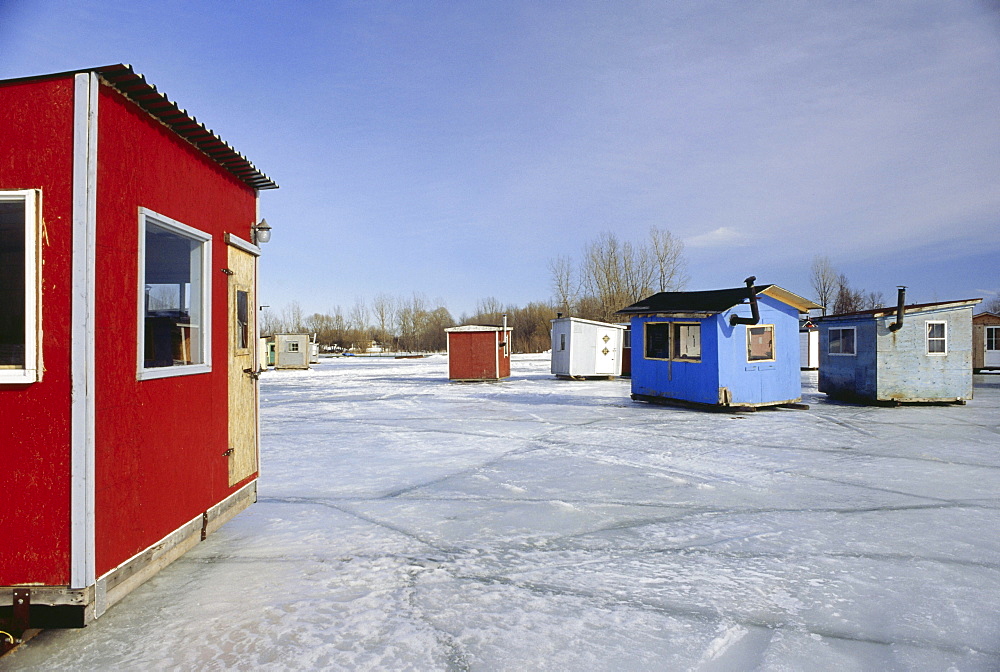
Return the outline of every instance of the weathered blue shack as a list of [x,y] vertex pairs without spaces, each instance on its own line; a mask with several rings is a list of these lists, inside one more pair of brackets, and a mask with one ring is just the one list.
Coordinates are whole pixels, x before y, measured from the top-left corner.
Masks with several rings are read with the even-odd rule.
[[632,399],[724,409],[745,409],[798,403],[801,398],[799,337],[799,315],[821,306],[776,285],[754,285],[755,277],[746,279],[746,287],[707,291],[657,293],[618,312],[630,316],[633,337],[632,360]]
[[897,306],[822,317],[814,320],[820,330],[820,361],[818,389],[831,397],[868,403],[943,402],[963,403],[973,397],[972,309],[981,299],[932,303],[906,306],[904,288],[900,288]]

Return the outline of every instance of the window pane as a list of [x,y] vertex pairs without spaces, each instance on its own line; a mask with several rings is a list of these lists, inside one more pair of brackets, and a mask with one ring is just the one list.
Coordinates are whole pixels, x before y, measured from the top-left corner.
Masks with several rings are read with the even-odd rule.
[[248,291],[238,290],[236,292],[236,348],[243,349],[248,348],[249,342],[249,326],[248,315],[249,311],[248,298]]
[[203,243],[146,220],[145,253],[144,368],[155,368],[203,363],[202,344],[202,265]]
[[13,369],[24,369],[26,364],[25,289],[25,229],[26,205],[22,199],[14,201],[0,201],[0,368]]
[[694,324],[675,324],[674,343],[674,356],[678,359],[685,359],[696,360],[700,359],[700,325]]
[[927,323],[927,352],[930,354],[947,354],[946,324],[941,322]]
[[993,351],[1000,350],[1000,327],[986,327],[986,349]]
[[842,344],[842,353],[847,354],[855,354],[855,329],[843,329],[841,344]]
[[748,339],[748,361],[767,360],[773,359],[773,327],[769,326],[763,326],[761,327],[748,327],[747,331]]
[[646,337],[645,357],[651,359],[665,359],[669,358],[669,343],[670,323],[647,323],[645,326],[645,339]]
[[829,329],[829,341],[828,352],[832,354],[842,354],[842,338],[843,330],[839,329]]

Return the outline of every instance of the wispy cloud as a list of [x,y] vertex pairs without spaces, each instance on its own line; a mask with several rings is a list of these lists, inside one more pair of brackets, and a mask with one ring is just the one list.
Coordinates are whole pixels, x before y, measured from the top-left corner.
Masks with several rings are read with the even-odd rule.
[[685,239],[685,245],[695,248],[743,247],[749,244],[750,240],[750,236],[742,232],[731,227],[723,226],[708,232],[693,236]]

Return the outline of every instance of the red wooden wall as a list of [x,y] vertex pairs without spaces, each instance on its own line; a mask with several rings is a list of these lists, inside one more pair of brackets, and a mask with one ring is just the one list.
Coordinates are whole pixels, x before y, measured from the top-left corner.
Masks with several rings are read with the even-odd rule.
[[[224,233],[231,232],[246,240],[256,214],[256,193],[110,87],[101,86],[99,103],[97,279],[97,309],[96,446],[96,560],[98,577],[203,512],[237,489],[228,487],[228,425],[227,276],[220,270],[228,266]],[[212,373],[137,381],[137,377],[138,207],[143,207],[212,235],[211,294]]]
[[70,503],[70,279],[72,239],[73,81],[68,79],[9,84],[0,87],[0,189],[42,189],[41,215],[45,223],[42,277],[43,381],[24,385],[0,385],[0,539],[0,585],[28,583],[63,585],[69,583]]
[[510,357],[504,357],[502,344],[504,336],[503,331],[489,331],[456,331],[448,333],[449,378],[456,380],[492,380],[510,376]]
[[[96,572],[102,575],[197,516],[243,485],[228,486],[227,306],[226,231],[246,239],[256,215],[256,193],[110,87],[101,84],[98,109],[98,162],[97,189],[95,418],[96,424]],[[45,225],[41,298],[44,370],[43,380],[29,385],[0,385],[0,487],[5,494],[0,505],[0,585],[26,584],[67,585],[70,572],[70,410],[70,343],[83,334],[71,334],[72,200],[74,101],[74,76],[0,85],[0,189],[42,188],[42,215]],[[211,373],[137,381],[138,210],[141,206],[212,235],[211,284]]]

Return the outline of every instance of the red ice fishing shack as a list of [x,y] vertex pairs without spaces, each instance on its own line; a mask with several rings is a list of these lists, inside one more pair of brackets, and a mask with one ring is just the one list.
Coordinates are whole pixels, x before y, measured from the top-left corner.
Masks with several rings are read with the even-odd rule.
[[510,376],[510,341],[511,329],[506,326],[465,325],[446,329],[449,366],[449,379],[455,381],[473,381],[498,380]]
[[256,499],[258,465],[257,258],[270,230],[259,217],[258,192],[278,186],[246,159],[125,64],[0,81],[0,409],[0,461],[0,629],[83,626]]

